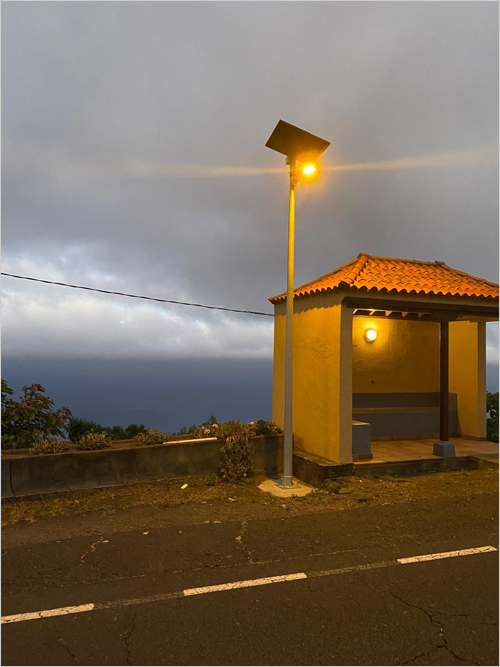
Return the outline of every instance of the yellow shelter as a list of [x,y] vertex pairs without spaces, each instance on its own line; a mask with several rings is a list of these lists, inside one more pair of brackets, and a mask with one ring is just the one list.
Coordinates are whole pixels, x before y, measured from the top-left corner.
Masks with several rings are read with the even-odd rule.
[[[337,463],[345,463],[370,458],[370,442],[374,439],[392,439],[439,438],[434,451],[443,456],[451,455],[449,438],[456,436],[477,440],[486,439],[486,322],[498,320],[499,285],[451,268],[441,261],[429,262],[372,256],[361,252],[356,259],[330,273],[294,290],[293,337],[293,422],[294,448]],[[271,298],[275,311],[273,386],[273,420],[282,427],[284,420],[285,318],[286,293]]]

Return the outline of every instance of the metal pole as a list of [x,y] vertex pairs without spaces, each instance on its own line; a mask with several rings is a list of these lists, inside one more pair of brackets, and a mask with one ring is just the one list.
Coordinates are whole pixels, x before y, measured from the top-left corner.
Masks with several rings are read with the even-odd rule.
[[439,437],[441,442],[449,442],[449,322],[441,319],[440,326],[440,435]]
[[293,406],[292,357],[293,297],[294,271],[294,242],[295,220],[295,177],[296,163],[295,159],[289,158],[290,170],[289,218],[288,233],[288,255],[287,278],[286,323],[285,364],[285,386],[284,409],[284,463],[283,486],[289,488],[293,486]]

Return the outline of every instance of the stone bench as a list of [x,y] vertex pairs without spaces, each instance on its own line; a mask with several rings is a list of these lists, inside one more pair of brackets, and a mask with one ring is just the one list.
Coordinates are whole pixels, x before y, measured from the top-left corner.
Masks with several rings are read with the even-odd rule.
[[[352,416],[353,420],[368,423],[371,427],[371,440],[434,438],[438,437],[439,431],[439,392],[416,392],[412,393],[353,393],[353,407]],[[449,394],[449,430],[452,437],[460,434],[457,407],[457,394]]]

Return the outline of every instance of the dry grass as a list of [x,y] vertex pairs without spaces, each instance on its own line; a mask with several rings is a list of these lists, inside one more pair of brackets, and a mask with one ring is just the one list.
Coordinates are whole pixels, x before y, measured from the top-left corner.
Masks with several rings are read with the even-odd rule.
[[[471,497],[483,493],[498,493],[498,471],[493,469],[426,474],[410,477],[340,477],[305,497],[286,500],[274,497],[260,491],[257,486],[265,477],[255,477],[249,483],[242,485],[217,484],[208,487],[201,478],[171,481],[155,484],[140,484],[117,488],[73,492],[51,499],[5,503],[2,507],[2,526],[21,522],[33,522],[43,517],[112,513],[133,507],[171,507],[191,503],[213,503],[231,498],[240,503],[249,503],[286,505],[297,511],[304,511],[346,509],[364,504],[369,506],[407,502],[425,498],[434,498],[454,495]],[[187,489],[180,488],[187,483]]]

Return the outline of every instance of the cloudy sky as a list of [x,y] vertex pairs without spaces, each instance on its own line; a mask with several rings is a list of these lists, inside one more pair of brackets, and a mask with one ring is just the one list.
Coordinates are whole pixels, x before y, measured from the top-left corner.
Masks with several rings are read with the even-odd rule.
[[[444,262],[489,280],[498,281],[498,3],[489,2],[3,2],[2,7],[2,209],[3,271],[36,277],[184,301],[271,312],[267,298],[286,289],[287,181],[282,157],[263,146],[280,117],[331,141],[321,182],[298,193],[295,283],[304,283],[354,258],[359,252]],[[168,430],[205,419],[213,412],[219,419],[271,417],[272,319],[136,301],[3,278],[3,376],[14,386],[40,381],[59,404],[67,404],[76,415],[111,423],[139,421]],[[489,387],[498,388],[498,325],[488,325]],[[330,167],[381,162],[377,168],[335,169]]]

